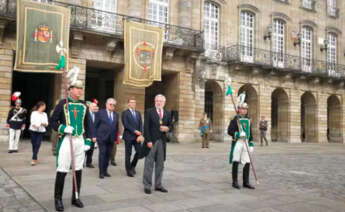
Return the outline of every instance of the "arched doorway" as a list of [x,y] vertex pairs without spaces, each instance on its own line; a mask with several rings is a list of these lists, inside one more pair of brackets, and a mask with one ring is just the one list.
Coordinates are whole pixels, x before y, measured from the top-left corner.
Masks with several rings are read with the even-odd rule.
[[341,103],[339,99],[336,95],[332,95],[328,98],[327,103],[327,136],[328,142],[335,142],[339,143],[342,142],[342,131],[341,124],[342,116],[341,107]]
[[288,96],[284,89],[280,88],[276,88],[272,93],[271,100],[271,137],[272,141],[277,142],[277,141],[284,142],[288,142],[288,132],[289,115],[288,111],[289,105],[289,101]]
[[256,91],[254,87],[250,84],[245,84],[239,89],[238,94],[238,95],[244,92],[246,93],[246,97],[245,101],[248,105],[248,114],[251,120],[252,127],[252,131],[254,139],[258,141],[259,139],[258,122],[258,96]]
[[302,142],[316,142],[317,135],[316,120],[316,102],[315,98],[311,92],[306,92],[302,95],[301,100],[301,138]]
[[[206,112],[210,118],[212,122],[212,131],[213,131],[211,139],[215,140],[216,141],[224,141],[224,108],[224,96],[222,90],[220,86],[216,81],[212,80],[208,80],[205,84],[205,103],[204,112]],[[200,121],[201,117],[199,117]]]

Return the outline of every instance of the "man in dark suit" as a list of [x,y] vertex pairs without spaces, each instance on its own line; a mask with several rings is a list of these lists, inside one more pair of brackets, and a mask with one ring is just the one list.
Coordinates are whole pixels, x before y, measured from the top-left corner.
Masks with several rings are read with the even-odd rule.
[[107,171],[110,156],[114,143],[116,140],[118,132],[118,127],[119,115],[115,111],[116,100],[112,98],[108,98],[106,102],[106,108],[99,111],[96,115],[95,120],[96,134],[96,138],[98,143],[99,151],[99,172],[100,170],[99,176],[102,180],[105,176],[110,178],[110,174]]
[[92,138],[92,142],[90,148],[91,149],[86,152],[86,167],[91,168],[95,168],[92,163],[92,158],[94,150],[94,148],[96,140],[96,136],[95,121],[95,116],[99,109],[97,105],[97,100],[92,101],[94,102],[88,102],[88,104],[90,116],[89,123],[90,121],[90,127]]
[[[140,144],[142,136],[142,120],[141,115],[139,111],[136,111],[136,101],[134,97],[130,97],[128,101],[128,106],[129,108],[122,113],[122,121],[124,129],[123,138],[125,141],[125,165],[127,173],[127,176],[132,177],[134,177],[135,173],[135,168],[140,155],[141,144]],[[131,163],[132,146],[134,146],[136,152],[132,161]]]
[[155,96],[155,107],[145,111],[144,134],[145,139],[144,146],[146,150],[147,155],[145,159],[143,180],[144,188],[144,192],[147,194],[151,194],[153,167],[155,167],[155,190],[165,193],[169,191],[162,186],[162,179],[164,166],[164,162],[166,157],[166,146],[167,138],[166,134],[171,128],[171,117],[169,112],[163,108],[167,99],[163,95],[159,94]]

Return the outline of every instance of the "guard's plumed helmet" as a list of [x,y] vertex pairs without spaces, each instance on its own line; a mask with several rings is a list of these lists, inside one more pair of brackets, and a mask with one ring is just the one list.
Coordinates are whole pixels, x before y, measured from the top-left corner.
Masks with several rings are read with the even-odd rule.
[[75,80],[77,81],[71,83],[69,87],[70,88],[76,87],[77,88],[82,88],[83,90],[84,87],[83,82],[79,80]]
[[245,102],[243,103],[239,106],[239,108],[248,109],[248,104]]

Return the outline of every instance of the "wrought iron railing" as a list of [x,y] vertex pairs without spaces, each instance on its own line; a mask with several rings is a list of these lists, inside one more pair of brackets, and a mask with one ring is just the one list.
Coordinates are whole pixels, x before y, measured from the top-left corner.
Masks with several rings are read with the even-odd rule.
[[[203,51],[203,47],[204,43],[203,38],[203,32],[184,27],[162,23],[116,13],[104,11],[72,4],[56,1],[52,1],[52,3],[58,5],[70,8],[71,10],[71,28],[73,29],[104,33],[113,36],[121,38],[123,37],[124,27],[124,20],[130,20],[157,26],[163,29],[165,33],[164,40],[165,44],[176,47],[198,51]],[[4,17],[10,19],[16,19],[16,0],[0,0],[0,17]]]
[[345,78],[345,65],[336,64],[320,60],[316,60],[307,58],[303,58],[299,56],[291,55],[283,53],[274,52],[267,50],[255,48],[239,45],[232,45],[234,46],[226,47],[221,49],[223,58],[223,60],[232,64],[237,63],[258,65],[269,68],[273,68],[278,70],[287,71],[297,72],[303,74],[314,74],[327,77],[338,78]]

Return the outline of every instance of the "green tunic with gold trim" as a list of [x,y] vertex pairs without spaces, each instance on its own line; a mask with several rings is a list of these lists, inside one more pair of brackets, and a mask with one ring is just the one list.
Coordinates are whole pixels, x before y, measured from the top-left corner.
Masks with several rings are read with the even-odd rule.
[[[62,135],[59,140],[57,147],[57,152],[56,156],[58,157],[59,149],[63,140],[65,135],[64,131],[68,124],[74,128],[72,136],[83,136],[85,145],[91,146],[91,136],[92,138],[90,127],[90,119],[88,109],[84,101],[80,100],[75,101],[70,97],[68,98],[69,106],[69,112],[67,112],[67,107],[65,99],[60,100],[59,104],[56,107],[51,118],[51,124],[54,130],[55,130]],[[66,120],[69,122],[66,124]]]
[[241,126],[246,135],[246,139],[249,143],[249,147],[254,147],[252,132],[251,121],[250,123],[250,118],[247,116],[236,115],[232,121],[230,123],[228,127],[228,134],[233,137],[232,142],[232,143],[230,151],[229,161],[230,165],[232,162],[234,151],[237,141],[240,137],[239,124],[238,126],[239,122]]

